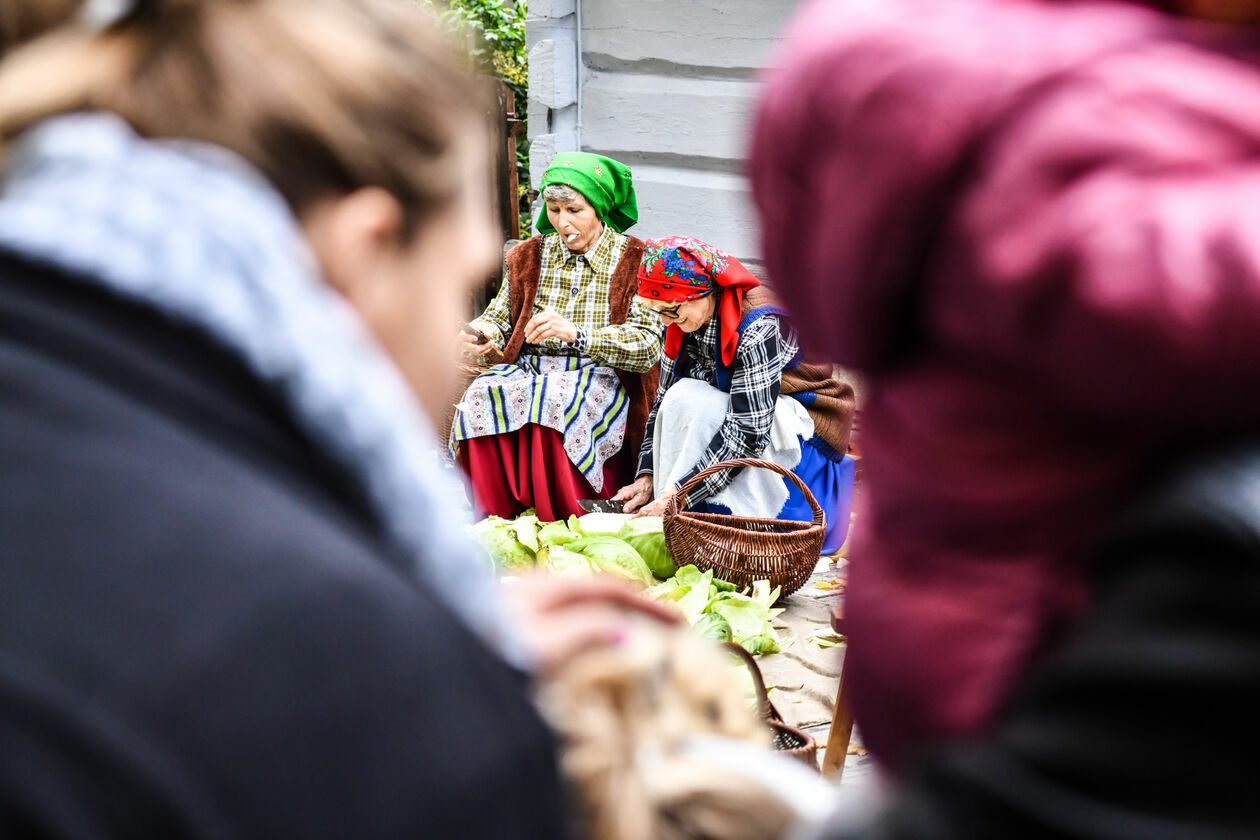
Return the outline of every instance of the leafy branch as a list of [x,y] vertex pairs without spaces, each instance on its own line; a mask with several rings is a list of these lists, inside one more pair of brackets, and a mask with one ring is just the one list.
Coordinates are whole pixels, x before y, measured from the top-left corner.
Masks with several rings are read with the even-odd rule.
[[523,231],[530,229],[528,190],[529,186],[529,143],[527,133],[528,61],[526,43],[526,28],[527,0],[418,0],[435,13],[446,26],[463,38],[470,56],[488,72],[504,81],[512,91],[517,115],[522,122],[522,129],[517,139],[518,203]]

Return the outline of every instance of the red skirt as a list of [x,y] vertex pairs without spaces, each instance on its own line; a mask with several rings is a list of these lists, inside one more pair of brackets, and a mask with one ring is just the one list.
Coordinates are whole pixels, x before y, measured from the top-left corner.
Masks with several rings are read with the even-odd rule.
[[484,514],[510,518],[533,506],[540,519],[546,521],[562,520],[573,514],[580,516],[586,513],[576,505],[579,499],[609,499],[624,484],[620,455],[610,458],[603,466],[603,491],[597,494],[586,478],[570,461],[564,447],[562,434],[550,428],[530,423],[511,433],[465,439],[459,443],[459,461],[469,476],[477,504]]

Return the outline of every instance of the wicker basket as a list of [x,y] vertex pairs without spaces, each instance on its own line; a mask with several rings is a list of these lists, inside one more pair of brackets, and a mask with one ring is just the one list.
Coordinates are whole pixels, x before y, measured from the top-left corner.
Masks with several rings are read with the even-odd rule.
[[803,731],[785,722],[777,709],[769,699],[767,690],[759,667],[753,657],[740,645],[727,641],[723,646],[740,659],[750,672],[756,690],[760,714],[773,733],[773,748],[785,756],[799,760],[815,771],[819,770],[817,755],[817,744],[814,739]]
[[[685,483],[668,499],[664,522],[664,532],[670,556],[677,566],[693,564],[702,571],[712,569],[715,577],[744,588],[761,579],[769,580],[772,587],[780,587],[782,596],[790,595],[804,585],[817,565],[825,535],[825,515],[812,493],[798,477],[775,463],[757,459],[734,459],[710,466]],[[774,471],[790,479],[801,489],[814,512],[813,523],[686,511],[687,495],[698,483],[713,473],[736,467],[762,468]]]

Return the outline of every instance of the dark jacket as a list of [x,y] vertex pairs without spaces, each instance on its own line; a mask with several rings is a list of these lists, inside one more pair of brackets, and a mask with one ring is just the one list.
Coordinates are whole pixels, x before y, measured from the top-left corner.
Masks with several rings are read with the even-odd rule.
[[426,588],[399,571],[357,489],[301,435],[278,401],[227,352],[201,334],[75,280],[7,259],[0,265],[0,836],[97,837],[354,837],[551,838],[563,835],[553,740],[526,698],[524,678],[483,647]]
[[918,764],[897,805],[866,832],[823,831],[818,838],[880,840],[970,840],[1029,838],[1052,840],[1219,840],[1260,837],[1260,807],[1254,792],[1256,740],[1253,721],[1260,704],[1260,447],[1209,458],[1170,482],[1106,541],[1092,564],[1091,604],[1064,644],[1024,682],[985,740],[939,746]]

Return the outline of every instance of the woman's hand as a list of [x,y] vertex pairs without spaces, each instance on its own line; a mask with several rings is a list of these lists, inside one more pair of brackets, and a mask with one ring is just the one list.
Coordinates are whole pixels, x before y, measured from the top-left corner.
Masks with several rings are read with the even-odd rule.
[[492,338],[487,337],[484,342],[479,342],[476,337],[463,332],[460,332],[461,348],[465,354],[474,357],[486,356],[492,358],[502,354]]
[[517,624],[520,638],[541,677],[552,674],[581,653],[600,646],[619,644],[634,621],[646,619],[672,625],[679,622],[679,613],[662,604],[648,600],[619,580],[600,577],[583,579],[559,577],[536,572],[502,583],[507,608]]
[[555,337],[566,343],[574,343],[577,338],[577,329],[576,325],[556,312],[549,310],[543,310],[532,317],[526,326],[525,337],[527,342],[531,344],[537,344],[546,338]]
[[668,497],[656,500],[638,509],[635,516],[664,516],[667,507]]
[[622,488],[611,498],[615,501],[622,501],[626,503],[623,509],[625,513],[632,513],[641,508],[652,503],[654,492],[654,483],[652,474],[646,474],[641,476],[632,483]]

